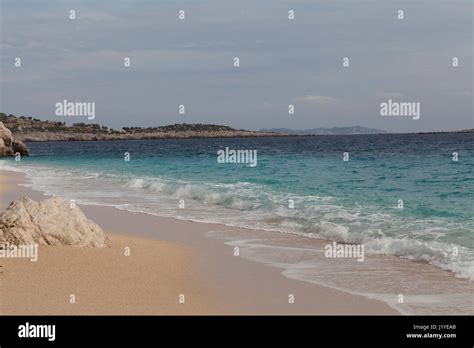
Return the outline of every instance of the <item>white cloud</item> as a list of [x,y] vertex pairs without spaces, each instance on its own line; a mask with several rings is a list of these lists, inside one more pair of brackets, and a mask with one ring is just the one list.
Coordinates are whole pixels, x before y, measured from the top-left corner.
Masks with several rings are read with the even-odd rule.
[[406,95],[400,92],[389,92],[381,91],[376,93],[376,96],[380,98],[389,99],[405,99],[406,97]]
[[312,105],[314,105],[329,104],[334,103],[338,100],[336,99],[328,96],[308,95],[304,96],[302,96],[294,98],[294,102]]

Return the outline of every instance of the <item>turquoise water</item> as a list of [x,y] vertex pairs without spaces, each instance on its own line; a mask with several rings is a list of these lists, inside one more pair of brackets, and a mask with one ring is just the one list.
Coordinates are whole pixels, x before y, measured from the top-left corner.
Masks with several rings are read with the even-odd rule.
[[[307,237],[365,244],[366,252],[394,255],[428,262],[467,278],[474,278],[474,227],[473,208],[474,186],[474,134],[457,134],[370,135],[275,138],[155,140],[141,141],[30,143],[34,155],[19,162],[2,160],[0,167],[23,171],[30,178],[33,188],[83,203],[109,205],[128,210],[189,220],[224,223],[229,225],[299,234]],[[217,163],[217,150],[225,148],[257,150],[258,165]],[[124,161],[124,152],[130,153],[131,161]],[[349,152],[349,161],[343,161],[343,152]],[[453,162],[453,152],[458,152],[459,160]],[[460,254],[454,258],[452,248],[457,248]],[[399,200],[403,200],[403,209],[398,208]]]

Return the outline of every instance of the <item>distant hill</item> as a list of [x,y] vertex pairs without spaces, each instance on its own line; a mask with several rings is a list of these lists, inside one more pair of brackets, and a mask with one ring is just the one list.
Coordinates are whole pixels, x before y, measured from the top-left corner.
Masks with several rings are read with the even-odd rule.
[[15,138],[22,141],[76,141],[99,140],[128,140],[176,138],[205,138],[228,137],[261,137],[284,136],[285,134],[270,132],[254,131],[239,129],[235,129],[227,126],[207,124],[186,124],[186,123],[155,127],[124,127],[120,130],[116,130],[97,124],[76,123],[70,126],[63,122],[49,120],[45,121],[31,117],[23,116],[17,117],[13,115],[7,115],[4,113],[0,113],[0,121],[15,134]]
[[298,130],[285,128],[261,129],[261,131],[266,132],[271,132],[284,133],[294,135],[325,135],[348,134],[377,134],[388,133],[383,130],[374,129],[358,126],[353,126],[351,127],[344,127],[322,128],[318,128]]

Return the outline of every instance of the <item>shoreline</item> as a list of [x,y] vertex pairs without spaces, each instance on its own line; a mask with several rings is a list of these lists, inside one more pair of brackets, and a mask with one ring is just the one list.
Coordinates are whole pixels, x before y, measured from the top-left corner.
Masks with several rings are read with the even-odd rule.
[[[138,239],[163,241],[190,248],[195,251],[192,264],[198,264],[202,278],[196,281],[200,285],[213,285],[208,288],[210,296],[223,300],[218,311],[204,312],[208,314],[294,314],[305,315],[318,314],[361,315],[384,314],[474,314],[473,282],[456,277],[454,273],[436,267],[428,263],[387,255],[366,255],[365,262],[339,259],[335,262],[323,256],[325,245],[330,241],[308,238],[296,235],[234,227],[216,223],[196,222],[138,212],[132,212],[111,206],[79,204],[86,216],[100,225],[106,232],[110,231]],[[24,194],[38,201],[48,196],[32,189],[25,173],[1,170],[9,190],[3,192],[4,199],[0,201],[0,211],[6,208],[4,200],[13,200]],[[297,302],[288,305],[288,295],[298,293]],[[240,258],[233,255],[234,247],[240,248]],[[397,303],[398,294],[404,295],[404,303]],[[268,294],[275,294],[276,299],[269,298]],[[301,252],[295,259],[294,250]]]
[[[118,311],[113,306],[105,308],[91,297],[88,303],[91,308],[101,308],[100,314],[116,313],[131,314],[249,314],[300,314],[304,315],[327,314],[369,315],[380,314],[394,315],[400,313],[381,301],[285,277],[280,269],[233,255],[233,249],[217,238],[210,238],[205,235],[217,229],[221,232],[237,230],[226,226],[183,221],[129,212],[110,207],[79,205],[87,217],[99,224],[113,241],[121,235],[140,245],[146,245],[156,243],[169,243],[162,247],[173,253],[173,246],[182,251],[186,249],[192,265],[191,280],[178,269],[175,274],[182,276],[181,281],[191,281],[190,285],[198,294],[201,303],[193,308],[186,306],[187,311],[175,306],[169,307],[167,311],[163,311],[152,301],[144,300],[148,305],[147,310],[130,307],[123,307]],[[19,186],[27,183],[23,173],[19,179],[18,173],[1,170],[0,175],[1,181],[0,188],[2,195],[0,208],[2,212],[12,200],[27,195],[36,200],[44,198],[44,194],[24,186]],[[34,294],[33,286],[29,292],[28,282],[32,287],[35,280],[44,284],[39,270],[23,279],[23,296],[28,297]],[[45,255],[59,265],[72,249],[65,247],[45,247],[56,251]],[[3,267],[3,272],[19,272],[32,265],[22,266],[15,260],[0,260],[4,264],[8,264],[8,268]],[[36,302],[29,305],[27,313],[57,314],[56,308],[49,308],[50,313]],[[101,285],[93,268],[86,269],[79,267],[78,271],[81,275],[91,271],[98,282],[96,286],[104,290],[111,290],[110,298],[117,289],[111,289],[105,284]],[[105,250],[81,248],[77,260],[86,259]],[[5,296],[12,304],[11,295],[19,296],[20,291],[10,289],[4,285]],[[48,286],[52,287],[55,282],[63,282],[68,278],[68,273],[61,273],[61,277],[49,281]],[[138,279],[146,280],[151,269],[147,267]],[[139,254],[143,265],[154,265],[153,259],[144,260]],[[19,314],[12,310],[12,305],[2,314]],[[288,300],[289,293],[295,296],[295,302],[290,304]],[[59,310],[71,312],[69,304]],[[99,312],[87,311],[82,314],[99,314]],[[127,296],[136,296],[128,288]],[[39,265],[43,253],[40,248]],[[56,271],[49,269],[49,273]]]
[[445,134],[467,134],[474,133],[474,130],[470,129],[465,130],[445,131],[433,131],[402,133],[387,132],[375,133],[349,133],[345,134],[341,133],[327,134],[275,134],[253,135],[234,135],[226,136],[222,135],[216,136],[164,136],[154,137],[154,136],[119,138],[97,138],[96,136],[90,135],[90,139],[81,139],[79,138],[69,139],[70,137],[58,139],[51,138],[47,139],[36,139],[25,136],[19,135],[18,139],[23,141],[27,144],[32,143],[59,142],[85,142],[90,141],[94,142],[123,141],[134,141],[157,140],[174,140],[197,139],[236,139],[240,138],[244,139],[249,138],[287,138],[296,137],[300,138],[309,137],[344,136],[369,136],[374,135],[378,136],[393,135],[422,135]]
[[41,139],[28,136],[24,136],[20,134],[15,137],[27,143],[61,142],[85,142],[90,141],[94,142],[121,141],[134,141],[157,140],[174,140],[197,139],[231,139],[240,138],[244,139],[251,138],[263,138],[286,137],[291,137],[292,135],[279,134],[257,135],[244,134],[227,136],[225,135],[208,136],[192,135],[174,136],[170,135],[158,136],[151,136],[135,137],[131,136],[126,138],[114,137],[104,137],[88,134],[87,137],[81,138],[66,134],[58,138],[53,137],[45,139]]

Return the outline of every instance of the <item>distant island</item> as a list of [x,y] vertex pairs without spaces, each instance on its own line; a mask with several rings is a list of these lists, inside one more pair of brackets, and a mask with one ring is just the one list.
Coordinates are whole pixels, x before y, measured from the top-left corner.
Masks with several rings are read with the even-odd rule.
[[266,132],[270,132],[283,133],[291,135],[331,135],[354,134],[382,134],[387,132],[383,130],[374,129],[358,126],[353,126],[351,127],[341,127],[323,128],[303,129],[303,130],[283,128],[261,129],[261,131]]
[[302,129],[276,128],[267,129],[265,128],[259,131],[265,132],[269,132],[279,134],[284,134],[288,136],[304,136],[327,135],[359,135],[382,134],[429,134],[452,133],[474,133],[474,129],[467,129],[451,131],[431,131],[403,133],[399,132],[388,132],[384,130],[374,129],[358,126],[354,126],[350,127],[340,127],[324,128]]
[[287,135],[275,132],[255,131],[240,129],[236,129],[227,126],[207,124],[178,124],[156,127],[124,127],[120,130],[116,130],[98,124],[82,123],[75,123],[69,127],[65,122],[47,120],[45,121],[35,118],[24,116],[7,115],[4,113],[0,113],[0,121],[15,135],[15,139],[25,142],[58,141],[92,141],[115,140],[142,140],[149,139],[186,138],[207,138],[230,137],[265,137],[284,136]]

